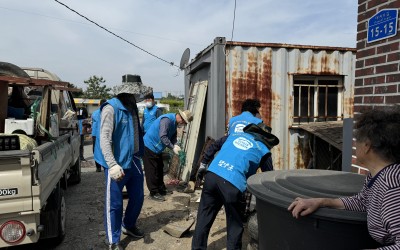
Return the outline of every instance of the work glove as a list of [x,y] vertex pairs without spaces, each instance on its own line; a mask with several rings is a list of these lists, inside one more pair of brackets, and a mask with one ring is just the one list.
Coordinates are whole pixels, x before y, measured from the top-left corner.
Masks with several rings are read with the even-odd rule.
[[203,178],[207,170],[207,164],[201,163],[199,169],[198,169],[196,177],[198,181],[202,181]]
[[113,179],[115,181],[121,181],[124,176],[125,175],[123,170],[122,167],[117,164],[118,165],[115,165],[109,169],[109,174],[112,180]]
[[179,153],[181,150],[180,145],[179,147],[176,143],[173,148],[173,152],[177,155],[179,155]]

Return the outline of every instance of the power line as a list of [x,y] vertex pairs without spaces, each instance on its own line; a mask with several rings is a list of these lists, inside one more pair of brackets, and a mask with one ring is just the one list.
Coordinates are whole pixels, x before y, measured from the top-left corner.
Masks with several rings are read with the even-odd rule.
[[235,4],[234,5],[233,22],[232,26],[231,39],[229,40],[233,41],[233,37],[235,25],[235,20],[236,6],[236,0],[234,2]]
[[57,0],[53,0],[61,5],[62,5],[68,9],[73,12],[102,29],[113,35],[122,40],[133,46],[154,57],[160,60],[178,68],[180,67],[176,65],[175,66],[174,62],[169,62],[166,60],[142,48],[127,40],[111,31],[95,22],[71,8],[65,4]]
[[[141,33],[131,31],[113,27],[107,27],[115,30],[138,35],[148,37],[154,38],[166,41],[170,41],[185,44],[191,44],[197,46],[202,46],[204,45],[196,43],[190,42],[177,40],[169,38],[154,35]],[[23,10],[13,9],[0,6],[0,9],[4,9],[10,11],[18,12],[31,15],[35,15],[51,19],[59,20],[69,22],[71,22],[84,25],[90,25],[90,24],[78,21],[67,19],[60,18],[52,16],[45,15],[38,13],[25,11]]]
[[[230,41],[232,42],[233,41],[233,37],[235,25],[236,8],[236,0],[234,0],[234,8],[233,17],[232,26],[231,37]],[[228,56],[229,52],[229,50],[227,54],[226,46],[226,41],[224,45],[224,50],[223,48],[225,56]]]

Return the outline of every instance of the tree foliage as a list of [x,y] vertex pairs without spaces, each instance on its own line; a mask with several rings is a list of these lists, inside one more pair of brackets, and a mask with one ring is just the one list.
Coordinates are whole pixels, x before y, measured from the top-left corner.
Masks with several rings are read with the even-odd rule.
[[174,96],[170,94],[166,97],[161,98],[160,103],[164,104],[168,104],[170,105],[170,109],[169,112],[172,113],[177,113],[179,108],[180,109],[183,110],[184,108],[184,100],[178,97]]
[[[79,98],[83,96],[83,92],[81,91],[78,92],[74,91],[72,93],[73,98]],[[68,83],[68,88],[72,88],[79,89],[78,87],[71,83]]]
[[89,78],[89,79],[84,81],[84,82],[87,86],[86,90],[83,93],[83,98],[92,99],[109,99],[111,96],[109,92],[111,91],[111,88],[109,88],[104,84],[103,83],[107,82],[101,76],[99,77],[95,75],[94,75]]

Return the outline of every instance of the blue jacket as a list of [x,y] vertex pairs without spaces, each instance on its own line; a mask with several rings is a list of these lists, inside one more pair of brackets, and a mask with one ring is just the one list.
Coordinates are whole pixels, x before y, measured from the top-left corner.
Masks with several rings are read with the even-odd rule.
[[157,119],[156,115],[158,107],[159,106],[154,105],[153,107],[149,109],[147,108],[144,109],[144,115],[143,113],[144,120],[143,127],[144,133],[146,133],[150,127],[153,122]]
[[92,136],[97,137],[99,134],[100,125],[99,127],[100,119],[100,109],[97,109],[97,110],[93,112],[91,117],[92,121]]
[[244,111],[239,115],[232,117],[229,121],[228,130],[228,134],[240,132],[243,132],[243,128],[249,124],[258,124],[263,122],[262,120],[256,117],[251,113],[247,111]]
[[144,145],[149,149],[156,154],[160,154],[165,149],[166,145],[163,144],[160,137],[159,136],[160,124],[160,120],[165,117],[171,120],[171,125],[168,129],[168,138],[171,139],[174,134],[175,134],[177,129],[176,118],[176,114],[174,113],[170,113],[162,115],[154,121],[151,125],[149,129],[144,136]]
[[264,155],[270,152],[266,145],[265,145],[259,141],[254,140],[254,136],[250,134],[242,132],[243,133],[233,133],[229,135],[218,154],[211,163],[208,170],[225,179],[237,188],[242,192],[246,191],[247,182],[247,178],[252,175],[255,174],[261,160]]
[[[128,169],[132,167],[132,163],[134,159],[134,129],[133,122],[140,122],[138,121],[133,121],[133,116],[123,105],[117,98],[112,98],[114,99],[109,100],[100,107],[100,115],[101,111],[105,105],[109,104],[113,107],[114,111],[114,131],[112,137],[112,147],[115,159],[120,166],[124,169]],[[103,166],[107,168],[109,167],[106,162],[100,147],[100,136],[96,136],[96,141],[94,157],[96,162]],[[139,133],[139,153],[135,156],[142,156],[143,148],[143,139],[142,134],[140,129],[135,133]],[[99,131],[100,129],[100,123],[99,125]]]

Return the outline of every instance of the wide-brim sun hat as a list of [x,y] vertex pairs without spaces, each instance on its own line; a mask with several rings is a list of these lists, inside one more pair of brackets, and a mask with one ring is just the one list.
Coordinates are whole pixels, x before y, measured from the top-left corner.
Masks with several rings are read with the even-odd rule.
[[153,88],[151,87],[146,86],[141,82],[129,82],[125,83],[121,84],[123,85],[115,86],[113,90],[115,95],[118,95],[124,93],[128,94],[132,94],[135,96],[136,102],[140,102],[144,100],[144,96],[148,95],[153,93]]
[[191,122],[193,120],[193,116],[192,112],[188,110],[183,111],[179,109],[178,110],[180,115],[187,124]]

